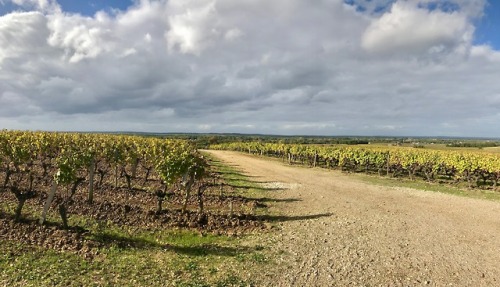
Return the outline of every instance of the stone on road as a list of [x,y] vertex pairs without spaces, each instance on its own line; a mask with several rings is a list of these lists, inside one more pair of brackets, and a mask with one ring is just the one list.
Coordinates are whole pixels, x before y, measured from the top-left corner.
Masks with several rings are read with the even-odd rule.
[[274,204],[271,211],[281,214],[278,226],[269,243],[279,256],[275,270],[264,271],[259,286],[487,286],[500,286],[500,203],[404,188],[375,186],[336,171],[287,165],[279,161],[229,151],[208,151],[214,156],[262,182],[265,187],[277,189],[273,193],[278,203]]

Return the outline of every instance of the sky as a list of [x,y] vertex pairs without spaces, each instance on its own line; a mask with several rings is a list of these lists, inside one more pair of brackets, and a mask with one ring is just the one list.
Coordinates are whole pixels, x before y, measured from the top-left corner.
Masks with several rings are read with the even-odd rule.
[[242,0],[94,0],[88,1],[58,0],[0,0],[0,129],[79,131],[132,131],[151,132],[250,133],[296,135],[423,136],[500,137],[500,1],[492,0]]

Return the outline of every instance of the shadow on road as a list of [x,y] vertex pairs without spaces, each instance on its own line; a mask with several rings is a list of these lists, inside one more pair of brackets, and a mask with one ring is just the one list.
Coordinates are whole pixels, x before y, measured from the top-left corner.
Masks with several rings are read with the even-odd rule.
[[230,184],[226,186],[238,189],[252,189],[264,191],[273,191],[286,190],[283,188],[273,188],[259,187],[247,185],[232,185]]
[[[259,176],[254,176],[241,173],[237,172],[228,172],[222,171],[224,172],[218,171],[217,171],[213,173],[220,175],[220,176],[224,175],[229,176],[236,176],[241,177],[254,178],[261,177]],[[242,179],[237,179],[240,180],[244,180]]]
[[283,222],[292,221],[305,220],[309,220],[316,219],[324,217],[329,217],[333,215],[333,213],[321,213],[323,214],[307,215],[293,216],[273,215],[265,215],[259,216],[259,219],[272,222]]
[[272,202],[276,203],[281,202],[298,202],[302,201],[302,199],[294,198],[282,198],[284,199],[270,198],[265,197],[263,198],[257,198],[258,201],[263,202]]

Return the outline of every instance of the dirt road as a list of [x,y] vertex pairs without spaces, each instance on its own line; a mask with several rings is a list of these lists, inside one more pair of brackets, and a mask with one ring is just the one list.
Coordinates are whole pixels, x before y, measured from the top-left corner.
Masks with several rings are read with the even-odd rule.
[[273,206],[284,216],[279,220],[278,229],[268,243],[279,254],[277,270],[262,271],[266,274],[258,285],[267,286],[487,286],[500,286],[500,203],[403,188],[380,187],[361,182],[350,176],[337,172],[313,168],[289,166],[280,162],[233,152],[211,151],[213,155],[225,162],[231,164],[267,187],[282,187],[282,190],[272,191],[279,202]]

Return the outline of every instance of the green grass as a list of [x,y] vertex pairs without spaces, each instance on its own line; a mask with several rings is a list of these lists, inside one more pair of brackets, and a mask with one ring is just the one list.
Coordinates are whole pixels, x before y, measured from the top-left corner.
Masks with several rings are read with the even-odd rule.
[[486,150],[484,151],[495,153],[500,153],[500,147],[488,147],[483,149]]
[[455,195],[460,196],[473,198],[500,201],[500,192],[496,192],[491,190],[482,190],[477,188],[471,189],[464,186],[453,186],[448,184],[428,182],[419,179],[415,180],[396,178],[380,177],[380,176],[361,174],[354,175],[361,180],[368,183],[382,186],[411,188],[419,190],[429,191]]
[[90,261],[76,254],[29,246],[5,240],[0,241],[0,285],[17,286],[245,286],[251,283],[249,278],[242,278],[238,275],[250,265],[266,263],[261,247],[248,247],[241,244],[245,239],[236,239],[223,236],[208,235],[202,236],[196,232],[176,230],[127,232],[115,226],[107,226],[90,236],[95,240],[110,243],[97,251],[98,255]]
[[[99,221],[83,216],[69,215],[69,226],[80,226],[90,231],[87,238],[103,243],[103,247],[98,249],[93,259],[86,259],[80,255],[70,252],[62,252],[0,239],[0,286],[63,286],[67,287],[78,286],[252,286],[254,279],[251,275],[272,262],[268,257],[269,250],[259,244],[259,239],[254,236],[236,238],[176,229],[165,230],[120,226],[109,222]],[[267,191],[234,168],[226,166],[218,161],[215,167],[236,195],[248,197],[260,197]],[[48,222],[60,222],[60,218],[54,211],[48,215]],[[29,218],[35,218],[39,211],[27,209],[22,212]],[[10,210],[14,207],[3,204],[4,211]]]
[[261,198],[267,195],[270,190],[262,187],[257,178],[252,178],[242,173],[235,167],[230,166],[223,163],[215,159],[208,154],[204,153],[207,157],[211,159],[211,164],[215,171],[219,174],[226,184],[227,186],[232,187],[235,192],[234,196],[235,195],[243,196],[249,198],[256,199]]

